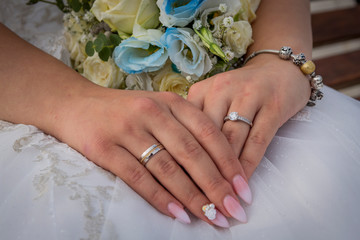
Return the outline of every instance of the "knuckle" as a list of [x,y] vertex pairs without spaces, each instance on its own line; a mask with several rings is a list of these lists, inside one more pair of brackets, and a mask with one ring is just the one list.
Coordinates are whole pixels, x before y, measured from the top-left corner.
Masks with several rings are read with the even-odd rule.
[[138,185],[142,183],[144,180],[146,173],[146,172],[145,168],[139,167],[137,167],[129,171],[129,173],[127,179],[129,181],[127,181],[130,186]]
[[200,133],[200,137],[203,138],[207,138],[213,136],[217,136],[217,135],[219,131],[217,127],[213,123],[209,121],[210,122],[208,122],[201,124]]
[[254,144],[264,146],[264,145],[266,146],[268,142],[268,140],[264,135],[260,133],[257,133],[249,137],[249,141]]
[[144,112],[148,114],[158,114],[160,110],[159,106],[158,105],[153,99],[146,97],[139,97],[141,98],[137,98],[134,102],[134,109],[138,111],[135,111],[143,114]]
[[226,183],[226,181],[220,176],[210,179],[207,185],[207,188],[209,192],[214,193],[218,190],[221,189],[221,192],[222,190],[227,188]]
[[232,154],[229,156],[230,154],[227,154],[220,157],[219,156],[218,164],[217,164],[221,170],[222,173],[230,173],[235,171],[238,167],[238,161],[239,161],[235,155],[236,154]]
[[156,158],[157,170],[159,175],[164,178],[170,178],[175,175],[178,169],[176,162],[165,158],[164,156],[159,156],[157,160]]
[[184,141],[184,151],[188,158],[192,159],[195,158],[195,159],[199,156],[200,156],[202,152],[202,148],[201,147],[196,141],[192,140],[186,140],[188,141]]
[[163,201],[163,196],[162,191],[158,188],[156,188],[151,192],[150,197],[150,202],[152,202],[152,204],[157,205],[161,205],[161,204]]
[[257,167],[258,163],[251,158],[247,157],[241,157],[240,162],[241,160],[241,164],[245,167],[243,168],[250,169],[255,169]]

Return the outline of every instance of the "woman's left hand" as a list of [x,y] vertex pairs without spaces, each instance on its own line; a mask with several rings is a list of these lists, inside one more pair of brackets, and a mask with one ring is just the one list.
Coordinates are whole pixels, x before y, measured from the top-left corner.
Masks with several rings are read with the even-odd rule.
[[[244,169],[246,176],[250,177],[260,162],[267,148],[278,129],[291,117],[305,106],[310,96],[310,86],[307,77],[290,61],[286,61],[282,60],[275,55],[267,54],[262,54],[248,62],[245,67],[216,75],[206,80],[197,83],[192,86],[189,91],[188,100],[204,111],[216,124],[220,128],[227,138]],[[224,117],[232,112],[238,112],[239,115],[253,122],[253,127],[242,121],[224,121]]]

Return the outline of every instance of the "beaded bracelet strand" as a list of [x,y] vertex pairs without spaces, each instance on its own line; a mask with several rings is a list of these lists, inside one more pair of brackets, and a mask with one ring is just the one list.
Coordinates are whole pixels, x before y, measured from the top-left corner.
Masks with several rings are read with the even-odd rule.
[[256,51],[251,54],[243,61],[243,66],[250,60],[256,56],[264,53],[277,54],[281,59],[288,60],[292,59],[294,64],[300,67],[301,71],[310,78],[311,94],[310,98],[306,106],[315,106],[315,101],[323,99],[323,94],[320,90],[323,86],[323,79],[321,75],[316,75],[315,71],[316,67],[313,61],[307,61],[305,56],[303,53],[297,54],[293,54],[291,47],[284,46],[279,50],[273,50],[267,49]]

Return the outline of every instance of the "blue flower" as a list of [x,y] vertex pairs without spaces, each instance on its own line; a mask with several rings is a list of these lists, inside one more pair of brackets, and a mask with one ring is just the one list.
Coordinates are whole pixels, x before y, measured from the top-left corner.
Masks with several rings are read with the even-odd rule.
[[181,72],[181,73],[190,75],[195,76],[199,78],[208,72],[212,67],[211,61],[206,51],[203,47],[199,46],[197,42],[192,37],[194,33],[191,29],[187,28],[168,28],[165,33],[161,38],[161,42],[168,49],[168,53],[171,60]]
[[151,41],[132,37],[122,41],[119,46],[114,49],[113,57],[116,65],[124,71],[129,74],[135,74],[145,72],[151,72],[156,71],[162,68],[168,58],[168,54],[166,49],[163,44],[159,41]]
[[183,27],[190,23],[194,18],[198,12],[203,2],[207,0],[192,0],[188,1],[180,0],[157,0],[157,4],[160,10],[160,20],[163,25],[169,27],[176,26]]

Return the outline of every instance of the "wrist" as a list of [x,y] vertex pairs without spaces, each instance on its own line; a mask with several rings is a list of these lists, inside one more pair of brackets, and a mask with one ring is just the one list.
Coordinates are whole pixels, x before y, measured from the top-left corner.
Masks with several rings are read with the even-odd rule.
[[320,90],[323,86],[323,80],[321,75],[316,75],[315,71],[316,67],[313,61],[307,60],[305,55],[302,53],[294,54],[291,47],[282,46],[280,50],[268,49],[264,49],[256,51],[252,53],[244,60],[243,65],[245,65],[254,58],[260,55],[278,55],[279,58],[283,60],[289,60],[293,62],[293,64],[300,68],[301,72],[309,79],[311,88],[311,92],[309,100],[307,106],[314,106],[316,101],[322,99],[323,94]]

